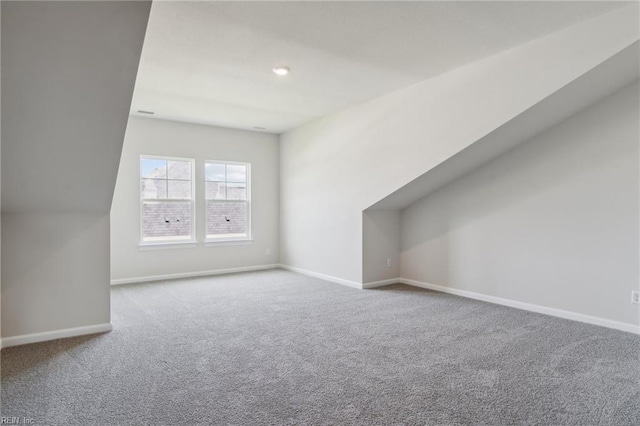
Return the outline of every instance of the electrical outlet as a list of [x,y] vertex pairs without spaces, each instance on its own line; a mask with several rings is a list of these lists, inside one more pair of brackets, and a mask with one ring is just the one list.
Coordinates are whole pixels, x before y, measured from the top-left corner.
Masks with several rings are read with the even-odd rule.
[[389,257],[387,260],[387,268],[391,268],[391,260]]
[[632,303],[639,304],[640,304],[640,291],[634,291],[636,290],[632,291]]
[[270,254],[271,256],[271,249],[266,249],[266,251],[265,255],[269,256]]

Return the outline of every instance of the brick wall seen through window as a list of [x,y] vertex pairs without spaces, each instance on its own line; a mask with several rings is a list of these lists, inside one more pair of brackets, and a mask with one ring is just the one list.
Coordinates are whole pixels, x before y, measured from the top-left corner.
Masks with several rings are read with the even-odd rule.
[[194,164],[194,160],[142,156],[140,160],[141,190],[141,236],[142,242],[169,242],[194,240],[193,211],[193,184],[192,180]]
[[212,161],[206,161],[205,166],[205,181],[206,235],[208,240],[223,239],[246,239],[250,237],[250,212],[249,208],[250,196],[250,165],[246,163],[236,163]]

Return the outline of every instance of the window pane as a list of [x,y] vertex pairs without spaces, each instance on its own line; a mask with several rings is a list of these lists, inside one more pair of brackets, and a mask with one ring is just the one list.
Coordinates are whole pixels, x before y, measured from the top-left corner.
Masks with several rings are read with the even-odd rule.
[[226,199],[226,185],[221,182],[205,182],[205,191],[206,199],[210,200],[214,199],[218,200],[222,200]]
[[162,179],[142,179],[141,186],[142,199],[167,199],[167,181]]
[[246,200],[246,196],[247,192],[245,183],[227,183],[227,200]]
[[210,181],[225,181],[225,165],[216,163],[205,163],[205,180]]
[[191,162],[187,161],[180,161],[168,160],[168,179],[191,179]]
[[191,191],[192,187],[191,185],[191,181],[173,180],[168,180],[168,198],[173,199],[191,199]]
[[165,160],[145,158],[141,158],[141,174],[142,178],[167,178],[167,161]]
[[246,220],[247,206],[246,202],[209,201],[206,202],[206,218],[207,236],[214,237],[229,237],[246,236]]
[[231,165],[230,163],[227,167],[227,182],[246,182],[246,165]]
[[191,201],[183,202],[151,201],[143,203],[142,222],[142,229],[143,241],[166,240],[178,240],[191,239]]

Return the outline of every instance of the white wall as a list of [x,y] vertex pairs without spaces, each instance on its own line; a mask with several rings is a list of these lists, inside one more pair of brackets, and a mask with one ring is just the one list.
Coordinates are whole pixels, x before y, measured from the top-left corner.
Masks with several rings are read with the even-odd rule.
[[2,1],[2,157],[2,307],[2,342],[16,344],[28,341],[60,337],[60,329],[74,329],[74,334],[109,329],[109,210],[115,184],[115,178],[151,2],[14,2]]
[[363,212],[363,283],[368,283],[393,279],[400,277],[400,237],[401,221],[400,210],[374,210]]
[[[147,277],[154,277],[274,264],[278,263],[278,205],[279,201],[278,174],[278,135],[145,118],[131,116],[127,129],[111,213],[111,277],[114,282],[124,282]],[[139,158],[141,154],[195,158],[196,162],[196,234],[199,242],[195,248],[148,249],[140,250]],[[204,228],[204,175],[203,160],[221,160],[251,162],[251,195],[252,243],[231,245],[203,246]],[[271,249],[271,255],[266,255],[267,249]]]
[[463,177],[449,184],[404,210],[401,217],[401,276],[405,278],[640,326],[640,306],[630,303],[631,291],[639,287],[639,165],[638,161],[640,133],[638,126],[640,89],[637,83],[607,98]]
[[280,164],[281,168],[281,263],[358,283],[362,281],[362,211],[484,136],[584,73],[638,40],[637,5],[592,20],[399,91],[311,123],[281,136]]
[[[0,212],[1,210],[1,151],[1,140],[2,136],[1,115],[2,117],[1,108],[1,101],[0,103]],[[1,298],[2,290],[1,292],[2,287],[1,270],[1,247],[0,250],[0,338],[1,336],[1,329],[2,331],[1,322],[2,314],[1,309],[2,305]],[[1,71],[2,67],[1,53],[0,56],[0,100],[1,98],[1,82],[2,80],[1,75]],[[1,45],[1,36],[2,32],[1,29],[2,25],[1,12],[2,8],[0,6],[0,47]],[[1,246],[1,219],[0,221],[0,248]]]
[[3,173],[3,211],[109,212],[121,150],[151,2],[67,2],[63,1],[23,2],[3,2],[2,49],[4,90],[2,94],[4,120]]
[[3,269],[2,308],[4,333],[3,338],[64,329],[105,324],[110,323],[109,264],[109,248],[107,243],[109,236],[109,215],[105,213],[98,214],[46,213],[6,213],[2,215],[3,230],[2,241]]

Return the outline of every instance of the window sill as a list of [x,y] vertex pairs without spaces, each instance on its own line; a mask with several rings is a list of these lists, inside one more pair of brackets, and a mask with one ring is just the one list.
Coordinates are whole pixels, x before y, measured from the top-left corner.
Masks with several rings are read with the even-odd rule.
[[164,242],[147,242],[139,243],[139,250],[159,250],[163,249],[188,248],[195,248],[198,244],[194,241],[184,241],[180,242],[174,241],[166,241]]
[[252,244],[253,240],[249,238],[245,238],[241,239],[208,239],[204,241],[204,247],[211,247],[227,245],[243,245]]

